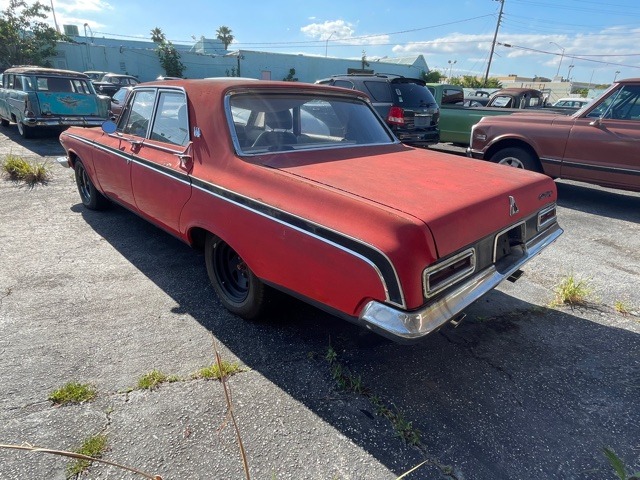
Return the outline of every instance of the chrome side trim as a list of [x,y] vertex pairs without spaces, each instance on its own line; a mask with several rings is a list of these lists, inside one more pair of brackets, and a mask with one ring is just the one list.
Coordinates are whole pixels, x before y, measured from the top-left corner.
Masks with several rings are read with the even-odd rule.
[[467,307],[494,288],[520,268],[560,236],[563,232],[559,225],[555,224],[528,242],[525,249],[525,255],[516,263],[510,266],[508,270],[501,273],[492,265],[459,285],[448,295],[415,311],[409,311],[401,310],[377,301],[370,301],[363,309],[356,322],[398,342],[408,342],[415,341],[436,330],[459,314]]

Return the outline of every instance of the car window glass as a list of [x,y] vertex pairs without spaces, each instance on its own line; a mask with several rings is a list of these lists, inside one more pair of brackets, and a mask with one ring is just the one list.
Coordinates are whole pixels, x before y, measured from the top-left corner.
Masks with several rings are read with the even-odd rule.
[[587,114],[587,117],[596,118],[600,117],[604,118],[608,118],[632,120],[638,120],[640,116],[640,105],[639,101],[640,93],[640,86],[633,86],[625,85],[616,92],[610,95],[601,103]]
[[355,88],[353,83],[349,81],[343,80],[335,80],[333,84],[333,86],[351,89],[353,89]]
[[[436,103],[434,98],[427,87],[418,83],[406,82],[391,83],[393,93],[395,94],[398,103],[405,107],[421,107],[435,104]],[[462,100],[464,96],[459,96],[458,100]]]
[[498,107],[511,107],[511,103],[512,99],[510,96],[498,96],[493,99],[492,104],[493,106]]
[[373,101],[391,103],[392,99],[389,84],[385,81],[363,81],[365,88],[366,86],[366,91],[372,99]]
[[87,81],[79,79],[74,79],[76,80],[72,80],[72,83],[74,91],[78,93],[86,94],[90,94],[91,92],[90,88]]
[[[455,104],[464,101],[464,94],[460,90],[454,89],[446,89],[446,87],[443,91],[442,104]],[[429,89],[430,93],[432,91]]]
[[186,98],[184,94],[180,92],[160,92],[157,106],[150,137],[150,139],[178,145],[187,145],[189,141],[189,134]]
[[145,90],[136,92],[127,105],[125,113],[121,115],[118,124],[118,131],[128,134],[145,137],[149,125],[155,97],[155,91],[151,90]]
[[22,90],[22,84],[21,77],[16,75],[13,88],[17,90]]
[[360,99],[349,99],[342,97],[315,96],[311,94],[288,95],[248,94],[237,94],[230,97],[229,121],[235,133],[236,150],[241,154],[256,155],[272,152],[325,148],[346,147],[352,145],[391,144],[395,140],[368,103]]

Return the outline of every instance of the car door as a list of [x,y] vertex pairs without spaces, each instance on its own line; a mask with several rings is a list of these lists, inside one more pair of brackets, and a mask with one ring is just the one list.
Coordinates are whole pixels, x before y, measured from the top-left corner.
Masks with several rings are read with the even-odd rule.
[[112,134],[104,135],[99,143],[95,145],[93,161],[97,179],[102,190],[108,197],[129,208],[136,210],[136,206],[131,185],[131,165],[136,158],[147,135],[148,126],[151,122],[156,91],[155,89],[136,90],[135,95],[131,95],[119,120],[116,132]]
[[637,154],[640,149],[640,85],[623,85],[618,92],[614,92],[605,101],[576,120],[569,136],[561,170],[562,177],[616,187],[640,191],[640,159]]
[[137,209],[144,215],[170,232],[178,233],[180,216],[183,207],[191,195],[191,186],[190,175],[193,165],[190,153],[191,147],[189,132],[188,109],[186,95],[181,89],[159,89],[155,101],[152,118],[145,139],[135,153],[135,157],[131,168],[131,184]]

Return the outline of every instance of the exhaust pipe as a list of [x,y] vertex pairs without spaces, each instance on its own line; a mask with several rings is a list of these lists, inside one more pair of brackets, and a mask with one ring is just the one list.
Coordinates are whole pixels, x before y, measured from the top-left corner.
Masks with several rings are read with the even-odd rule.
[[460,324],[466,317],[467,316],[465,313],[461,313],[455,317],[452,319],[451,319],[449,323],[453,325],[454,328],[457,328]]

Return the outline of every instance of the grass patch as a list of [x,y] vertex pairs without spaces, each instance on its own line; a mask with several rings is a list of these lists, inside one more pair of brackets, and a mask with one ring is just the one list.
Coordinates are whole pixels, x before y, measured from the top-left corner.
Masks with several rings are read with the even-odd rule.
[[[107,447],[107,437],[104,435],[96,435],[85,440],[81,447],[74,452],[76,453],[96,458],[101,458]],[[68,478],[80,475],[90,467],[92,463],[90,460],[78,459],[70,464],[68,468],[67,467]]]
[[568,305],[572,306],[579,305],[584,305],[593,290],[587,280],[579,280],[572,274],[563,279],[555,288],[555,298],[551,306]]
[[69,382],[59,389],[56,390],[49,395],[48,399],[56,404],[61,405],[74,404],[81,403],[93,400],[97,394],[96,388],[88,384],[83,384],[76,382]]
[[229,377],[235,374],[242,372],[244,369],[237,363],[230,362],[222,360],[219,366],[216,362],[210,366],[204,367],[192,374],[192,378],[197,379],[214,379],[218,380]]
[[156,388],[163,383],[170,383],[175,382],[181,380],[176,375],[169,376],[158,370],[153,370],[146,374],[142,375],[139,379],[137,383],[137,389],[143,389],[152,390]]
[[11,154],[7,154],[2,164],[2,170],[9,179],[15,181],[23,181],[32,186],[38,183],[45,184],[50,180],[51,175],[49,166],[47,162],[36,163],[32,163],[21,157]]
[[623,315],[627,315],[631,313],[632,309],[632,308],[628,303],[621,301],[617,301],[614,303],[614,307],[615,311]]

